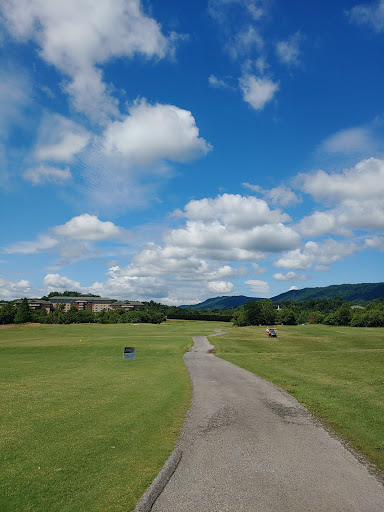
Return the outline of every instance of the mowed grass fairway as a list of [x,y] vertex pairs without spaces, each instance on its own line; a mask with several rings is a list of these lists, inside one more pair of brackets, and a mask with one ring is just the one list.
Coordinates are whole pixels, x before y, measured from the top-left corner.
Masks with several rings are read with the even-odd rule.
[[[70,325],[15,326],[0,328],[1,434],[0,507],[1,512],[36,511],[85,512],[128,511],[133,509],[137,501],[156,475],[173,449],[190,404],[191,395],[190,380],[181,356],[192,344],[192,336],[210,334],[225,323],[169,321],[161,325],[138,324],[102,325],[98,324]],[[124,346],[136,346],[136,360],[123,360]]]
[[288,391],[357,450],[367,455],[380,469],[384,471],[384,328],[368,328],[335,327],[319,325],[302,325],[277,327],[278,339],[267,339],[265,327],[226,328],[227,335],[213,338],[209,341],[215,345],[215,354],[248,370]]

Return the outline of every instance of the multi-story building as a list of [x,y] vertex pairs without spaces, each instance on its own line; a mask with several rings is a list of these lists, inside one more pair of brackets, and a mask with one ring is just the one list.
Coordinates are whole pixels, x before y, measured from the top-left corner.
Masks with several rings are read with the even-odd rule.
[[[53,307],[51,302],[46,300],[32,298],[28,298],[30,299],[27,299],[30,310],[34,310],[45,309],[48,313],[53,310],[52,309]],[[22,299],[19,299],[14,302],[15,306],[18,307],[22,304]]]
[[54,309],[60,304],[64,304],[64,311],[68,311],[73,305],[79,310],[90,310],[94,312],[100,312],[103,310],[114,310],[122,308],[126,310],[139,310],[144,305],[140,302],[136,301],[128,301],[122,302],[107,298],[88,296],[56,296],[48,298]]

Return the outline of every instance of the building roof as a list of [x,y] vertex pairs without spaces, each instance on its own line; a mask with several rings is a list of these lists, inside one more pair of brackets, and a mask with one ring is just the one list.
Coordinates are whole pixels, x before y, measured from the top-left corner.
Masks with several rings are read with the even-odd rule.
[[101,301],[105,302],[109,301],[110,302],[114,299],[98,297],[86,296],[55,296],[48,299],[51,301],[55,301],[59,300],[64,301],[89,301],[87,302],[96,301]]
[[[28,303],[33,303],[31,302],[42,304],[50,305],[52,303],[48,300],[46,300],[34,298],[27,298]],[[23,299],[17,299],[19,300],[15,300],[15,304],[21,304],[21,303]]]

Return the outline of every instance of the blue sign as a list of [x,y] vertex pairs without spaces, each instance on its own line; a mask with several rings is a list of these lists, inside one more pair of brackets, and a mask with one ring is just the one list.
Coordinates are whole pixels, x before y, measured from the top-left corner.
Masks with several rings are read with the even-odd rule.
[[123,358],[126,359],[135,359],[135,347],[125,347],[124,350]]

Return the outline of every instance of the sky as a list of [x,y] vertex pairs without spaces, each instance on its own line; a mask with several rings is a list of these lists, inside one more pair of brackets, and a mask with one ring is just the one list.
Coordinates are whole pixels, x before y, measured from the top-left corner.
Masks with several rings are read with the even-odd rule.
[[384,0],[376,1],[195,0],[177,2],[165,0],[2,0],[0,7],[0,177],[1,230],[0,249],[0,300],[42,296],[53,291],[73,290],[119,299],[153,301],[171,305],[192,304],[220,295],[243,295],[269,298],[292,289],[340,284],[384,281]]

